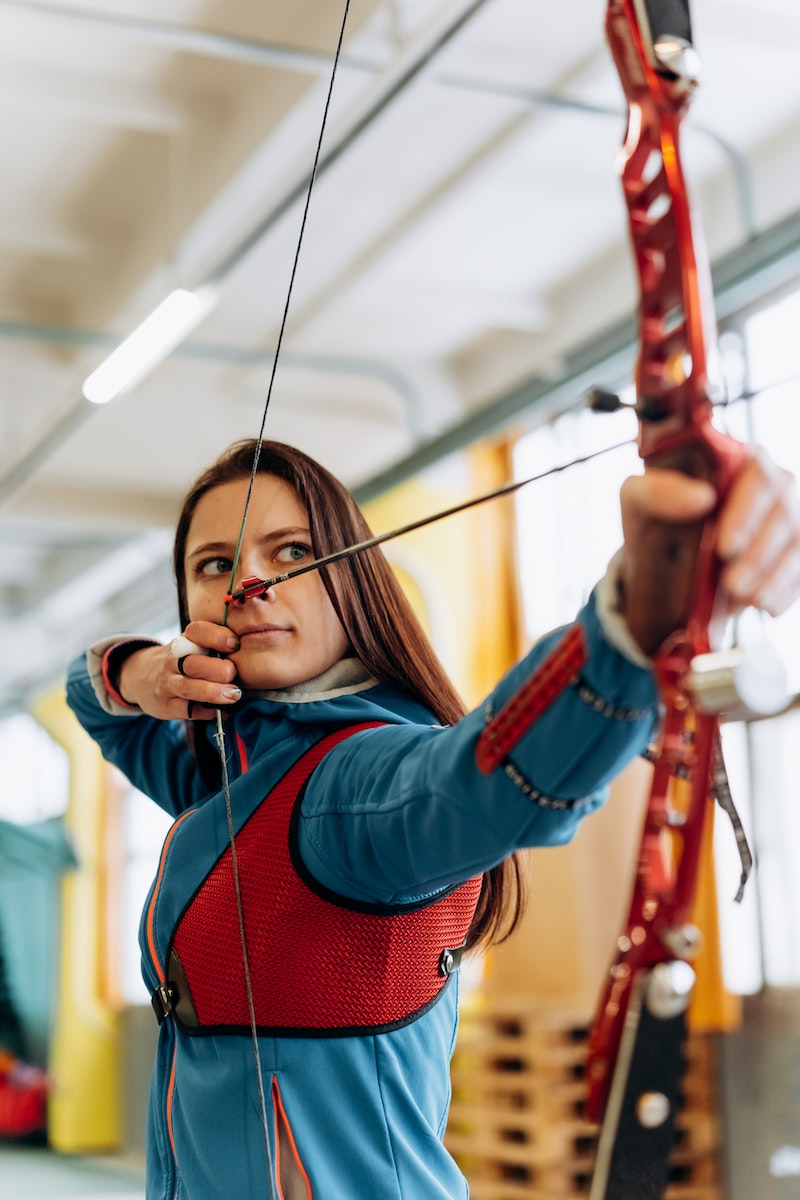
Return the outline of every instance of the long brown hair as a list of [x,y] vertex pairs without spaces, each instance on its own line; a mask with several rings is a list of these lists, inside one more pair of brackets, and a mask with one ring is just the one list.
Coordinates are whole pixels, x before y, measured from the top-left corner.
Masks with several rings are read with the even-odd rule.
[[[464,715],[465,707],[436,656],[397,579],[379,546],[319,569],[324,585],[357,657],[376,679],[423,703],[443,725],[453,724]],[[314,555],[319,557],[371,537],[371,531],[351,494],[331,473],[303,452],[282,443],[263,440],[258,458],[258,472],[274,476],[289,484],[307,511]],[[517,925],[524,907],[525,889],[524,866],[514,854],[484,875],[483,888],[467,941],[469,948],[505,940]],[[190,525],[200,497],[221,484],[250,477],[259,444],[254,438],[234,443],[195,482],[184,499],[176,529],[173,559],[182,629],[189,621],[185,572],[185,550]],[[204,739],[194,739],[194,723],[188,722],[187,734],[201,769],[207,772],[210,766],[203,748],[210,744]]]

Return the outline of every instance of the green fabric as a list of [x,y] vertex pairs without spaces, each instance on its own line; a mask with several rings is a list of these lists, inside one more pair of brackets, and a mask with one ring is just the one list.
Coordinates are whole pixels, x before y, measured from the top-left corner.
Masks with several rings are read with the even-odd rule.
[[33,874],[57,874],[77,864],[77,860],[65,833],[63,821],[58,818],[41,822],[35,825],[23,826],[0,820],[0,885],[11,878],[28,877]]
[[31,826],[21,826],[0,820],[0,1044],[27,1061],[46,1067],[54,1001],[59,930],[59,886],[62,873],[76,865],[77,861],[59,818]]

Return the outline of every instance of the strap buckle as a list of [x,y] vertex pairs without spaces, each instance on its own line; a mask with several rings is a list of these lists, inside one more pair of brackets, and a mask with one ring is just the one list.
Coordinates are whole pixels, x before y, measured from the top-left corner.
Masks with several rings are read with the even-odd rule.
[[438,966],[438,971],[441,976],[448,978],[460,969],[462,961],[464,946],[456,948],[445,948],[440,955]]
[[157,1018],[159,1026],[174,1010],[178,995],[174,984],[168,981],[158,984],[151,997],[151,1003]]

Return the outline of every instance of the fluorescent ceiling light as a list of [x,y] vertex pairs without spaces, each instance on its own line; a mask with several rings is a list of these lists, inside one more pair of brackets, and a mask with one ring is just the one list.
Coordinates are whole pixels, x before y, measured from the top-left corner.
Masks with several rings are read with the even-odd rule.
[[85,399],[96,404],[103,404],[130,390],[171,353],[174,348],[201,322],[216,303],[216,290],[207,286],[193,291],[182,289],[174,290],[85,381],[82,389]]

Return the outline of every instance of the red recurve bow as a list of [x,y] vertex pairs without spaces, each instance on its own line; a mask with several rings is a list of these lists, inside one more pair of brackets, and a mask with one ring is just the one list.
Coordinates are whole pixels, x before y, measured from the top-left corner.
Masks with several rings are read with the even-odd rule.
[[[603,1125],[590,1200],[660,1200],[666,1181],[684,1021],[693,974],[688,962],[696,940],[688,923],[714,766],[719,754],[719,719],[696,702],[692,686],[701,659],[711,651],[718,564],[714,551],[716,519],[714,514],[699,525],[652,525],[644,552],[652,569],[640,574],[626,598],[629,610],[652,615],[648,638],[665,710],[629,918],[589,1042],[589,1116]],[[715,336],[710,277],[692,220],[680,161],[678,135],[696,80],[687,0],[609,0],[606,30],[630,107],[622,176],[640,285],[640,352],[636,374],[640,453],[645,462],[675,468],[713,481],[722,501],[746,454],[744,446],[714,429],[709,371]],[[234,570],[227,603],[262,594],[266,588],[378,544],[411,529],[525,485],[518,481],[488,495],[342,550],[271,580],[246,579],[234,590]],[[515,711],[497,746],[484,744],[482,769],[492,769],[510,737],[514,741],[536,716],[527,706],[520,721]],[[582,649],[569,644],[562,674],[574,671]],[[680,808],[674,804],[673,783],[685,779],[689,798]]]
[[[628,917],[590,1036],[588,1059],[588,1116],[602,1125],[590,1200],[660,1200],[667,1185],[686,1013],[695,976],[690,961],[697,948],[698,932],[689,924],[705,824],[719,753],[719,713],[705,711],[698,682],[716,639],[715,602],[720,565],[714,550],[718,508],[706,521],[688,525],[651,524],[642,552],[646,566],[626,593],[627,611],[651,615],[647,636],[661,695],[662,716],[653,755],[654,772]],[[635,376],[640,455],[647,465],[670,467],[714,482],[721,504],[746,454],[744,446],[718,431],[711,422],[716,349],[712,289],[703,243],[693,220],[680,158],[679,131],[698,79],[687,0],[609,0],[605,29],[628,103],[628,125],[622,153],[621,175],[639,284],[639,353]]]

